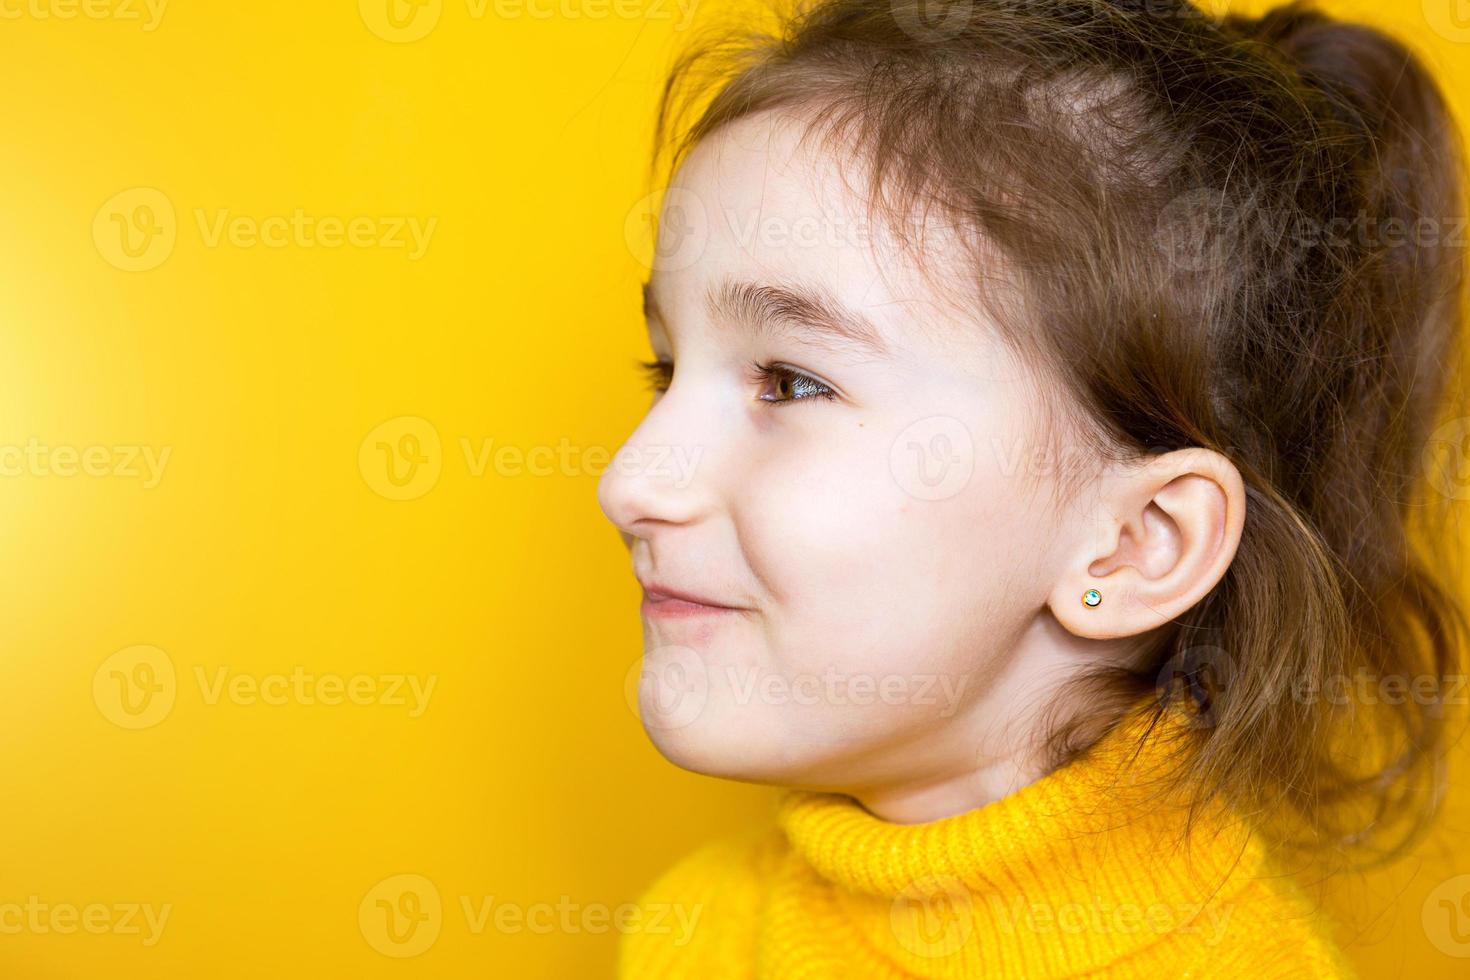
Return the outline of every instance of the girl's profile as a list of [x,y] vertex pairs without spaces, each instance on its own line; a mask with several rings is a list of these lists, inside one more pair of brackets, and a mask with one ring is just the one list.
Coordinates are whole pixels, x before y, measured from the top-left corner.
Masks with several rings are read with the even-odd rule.
[[1397,39],[1295,2],[1257,16],[1210,16],[1185,0],[805,0],[768,33],[736,32],[694,46],[674,64],[659,111],[657,163],[669,166],[659,257],[643,290],[653,402],[626,445],[644,457],[677,449],[690,471],[609,468],[598,501],[623,538],[644,597],[641,715],[649,737],[669,762],[694,772],[782,788],[773,824],[711,842],[662,873],[643,901],[700,907],[700,927],[687,936],[628,934],[620,952],[621,977],[1352,976],[1310,882],[1402,853],[1433,819],[1451,730],[1444,698],[1468,632],[1433,522],[1444,502],[1425,451],[1455,416],[1464,261],[1461,139],[1430,70]]

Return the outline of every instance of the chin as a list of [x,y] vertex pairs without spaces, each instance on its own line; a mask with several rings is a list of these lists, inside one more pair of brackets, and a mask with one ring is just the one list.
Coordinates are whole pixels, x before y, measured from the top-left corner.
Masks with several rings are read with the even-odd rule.
[[660,724],[660,718],[645,715],[644,728],[650,741],[665,759],[682,769],[703,775],[745,782],[769,783],[782,781],[782,768],[777,761],[779,757],[753,737],[748,725],[717,725],[713,718],[701,717],[687,724],[675,727]]
[[790,733],[768,722],[753,724],[749,720],[728,718],[718,724],[713,716],[703,716],[691,723],[678,727],[660,727],[645,720],[644,727],[649,739],[664,758],[679,768],[702,775],[742,782],[775,786],[823,785],[825,776],[834,768],[842,768],[845,747],[839,743],[833,744],[830,751],[812,752],[809,744],[802,753],[794,752],[799,746],[791,741]]

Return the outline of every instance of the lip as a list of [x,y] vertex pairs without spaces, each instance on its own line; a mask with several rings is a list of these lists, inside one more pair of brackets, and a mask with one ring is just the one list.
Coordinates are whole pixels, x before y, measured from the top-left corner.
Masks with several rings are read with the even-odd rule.
[[744,611],[741,607],[728,606],[703,596],[656,583],[643,583],[643,596],[641,610],[644,615],[660,618],[678,618],[694,616],[726,614]]

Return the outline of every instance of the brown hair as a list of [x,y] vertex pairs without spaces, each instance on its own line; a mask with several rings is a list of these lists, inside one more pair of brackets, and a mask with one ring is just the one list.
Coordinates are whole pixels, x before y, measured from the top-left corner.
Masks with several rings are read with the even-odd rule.
[[[1183,769],[1196,807],[1222,798],[1249,815],[1281,814],[1280,841],[1337,848],[1354,843],[1380,859],[1399,853],[1428,826],[1442,790],[1448,683],[1458,680],[1466,614],[1435,573],[1448,570],[1450,536],[1435,532],[1457,490],[1429,460],[1434,438],[1458,451],[1467,431],[1451,366],[1460,353],[1464,237],[1460,139],[1438,87],[1415,54],[1374,28],[1334,20],[1301,2],[1253,18],[1208,16],[1186,0],[801,0],[771,31],[722,34],[683,53],[674,63],[659,107],[655,161],[674,167],[695,144],[731,121],[768,109],[806,116],[807,132],[869,163],[870,205],[896,217],[938,210],[964,232],[974,296],[1016,350],[1071,395],[1058,412],[1101,459],[1123,461],[1192,445],[1220,451],[1240,470],[1248,496],[1244,532],[1235,560],[1219,584],[1186,615],[1142,638],[1137,662],[1088,676],[1090,717],[1048,727],[1055,765],[1080,752],[1140,698],[1156,694],[1159,712],[1183,699],[1195,713]],[[1406,694],[1341,700],[1332,689],[1361,676]],[[1411,542],[1416,525],[1430,531],[1417,553]]]

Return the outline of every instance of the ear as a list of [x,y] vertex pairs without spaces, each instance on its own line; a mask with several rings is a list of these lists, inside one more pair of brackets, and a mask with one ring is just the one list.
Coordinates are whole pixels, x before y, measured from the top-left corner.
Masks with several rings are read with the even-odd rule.
[[[1071,633],[1085,638],[1108,639],[1141,634],[1171,621],[1199,602],[1220,580],[1236,554],[1244,522],[1246,497],[1239,471],[1222,454],[1194,446],[1155,456],[1121,470],[1111,469],[1099,480],[1096,508],[1088,517],[1088,533],[1047,602],[1054,616]],[[1097,590],[1102,600],[1093,607],[1083,602],[1088,590]]]

